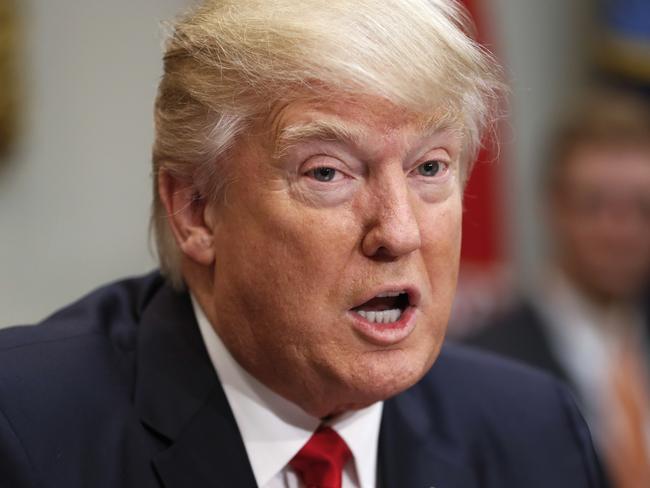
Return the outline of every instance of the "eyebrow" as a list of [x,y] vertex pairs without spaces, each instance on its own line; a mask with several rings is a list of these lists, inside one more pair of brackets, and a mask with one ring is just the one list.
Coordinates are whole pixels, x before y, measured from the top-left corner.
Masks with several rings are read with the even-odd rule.
[[307,123],[300,123],[288,126],[281,130],[275,142],[274,157],[282,157],[292,147],[303,142],[316,140],[330,142],[346,142],[356,144],[362,139],[362,129],[351,125],[339,123],[335,121],[320,120]]
[[[285,156],[292,147],[301,143],[309,141],[320,141],[338,143],[350,143],[359,145],[364,135],[364,127],[327,120],[317,120],[306,123],[299,123],[283,128],[276,139],[273,155],[276,159]],[[453,130],[454,124],[445,118],[432,116],[417,122],[416,127],[421,133],[433,134]]]

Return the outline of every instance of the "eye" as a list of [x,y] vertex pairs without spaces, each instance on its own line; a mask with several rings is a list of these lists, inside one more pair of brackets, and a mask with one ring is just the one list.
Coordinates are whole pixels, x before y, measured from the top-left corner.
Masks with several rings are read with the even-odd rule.
[[322,182],[330,182],[334,180],[337,175],[338,171],[336,169],[329,167],[318,167],[307,172],[308,175],[312,177],[316,180]]
[[437,160],[431,160],[423,163],[419,165],[416,169],[419,175],[427,177],[431,177],[435,176],[439,173],[444,169],[444,163]]

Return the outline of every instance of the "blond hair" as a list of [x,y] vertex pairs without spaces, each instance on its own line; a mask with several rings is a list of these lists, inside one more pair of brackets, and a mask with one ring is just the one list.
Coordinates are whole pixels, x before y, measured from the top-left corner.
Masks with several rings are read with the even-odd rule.
[[168,226],[164,208],[158,195],[156,174],[163,169],[194,187],[199,198],[217,198],[226,181],[225,156],[255,117],[267,113],[272,103],[293,101],[298,96],[317,96],[325,90],[347,96],[368,95],[380,97],[415,113],[451,116],[462,128],[465,138],[464,159],[472,161],[479,147],[482,133],[494,118],[501,89],[497,65],[486,51],[472,39],[470,23],[464,10],[454,0],[212,0],[205,2],[175,23],[164,56],[164,70],[155,107],[155,141],[153,151],[154,195],[152,222],[162,271],[177,285],[181,282],[179,249]]

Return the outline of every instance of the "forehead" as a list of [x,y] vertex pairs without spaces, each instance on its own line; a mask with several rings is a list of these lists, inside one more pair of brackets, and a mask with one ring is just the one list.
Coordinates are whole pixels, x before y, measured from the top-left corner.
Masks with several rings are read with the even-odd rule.
[[378,136],[390,142],[391,138],[401,139],[410,135],[414,137],[445,131],[452,132],[460,139],[460,130],[453,117],[440,109],[439,113],[423,114],[407,110],[381,98],[365,96],[356,97],[337,97],[304,99],[282,104],[276,104],[263,122],[264,129],[268,131],[270,140],[280,151],[283,144],[289,144],[303,139],[340,140],[355,142],[365,138]]
[[575,185],[603,186],[613,188],[619,187],[640,188],[650,191],[650,146],[608,145],[585,144],[575,147],[566,162],[564,171],[567,182]]

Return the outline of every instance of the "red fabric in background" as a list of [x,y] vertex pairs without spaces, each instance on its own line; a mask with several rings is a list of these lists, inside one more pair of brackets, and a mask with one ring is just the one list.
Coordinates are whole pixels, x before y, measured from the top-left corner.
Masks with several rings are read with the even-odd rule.
[[[504,233],[503,222],[501,218],[501,203],[498,190],[499,174],[499,169],[493,153],[489,149],[485,149],[480,152],[472,174],[465,192],[464,205],[465,212],[463,218],[463,237],[461,253],[461,259],[464,264],[473,264],[481,266],[488,266],[503,260],[504,256]],[[479,41],[484,42],[486,38],[485,33],[477,7],[478,0],[462,0],[475,22],[478,30]]]

